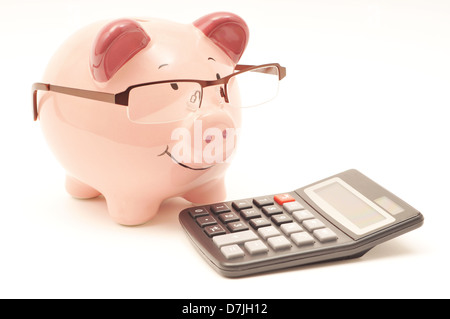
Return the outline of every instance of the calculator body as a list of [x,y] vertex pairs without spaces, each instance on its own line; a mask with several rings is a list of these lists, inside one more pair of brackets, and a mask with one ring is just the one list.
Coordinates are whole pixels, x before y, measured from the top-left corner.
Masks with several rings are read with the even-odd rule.
[[358,171],[352,169],[290,192],[187,208],[180,213],[179,220],[189,237],[205,259],[221,274],[228,277],[236,277],[309,264],[334,260],[360,257],[377,245],[421,226],[424,219],[422,214],[405,202]]

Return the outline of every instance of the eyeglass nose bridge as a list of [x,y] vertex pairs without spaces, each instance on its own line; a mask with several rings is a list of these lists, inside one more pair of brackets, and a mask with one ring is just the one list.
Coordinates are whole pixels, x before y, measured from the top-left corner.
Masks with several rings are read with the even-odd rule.
[[190,111],[195,112],[199,109],[201,108],[202,98],[202,89],[197,90],[193,91],[190,97],[186,102],[187,107]]
[[[221,79],[217,81],[208,81],[204,86],[203,84],[203,88],[210,87],[215,87],[219,86],[220,87],[216,88],[216,92],[220,95],[220,98],[228,104],[230,103],[229,100],[227,88],[227,82],[224,82],[225,79]],[[220,102],[221,106],[223,102],[221,100]],[[202,104],[203,102],[203,95],[202,97]]]
[[190,99],[190,103],[195,104],[199,98],[200,100],[201,98],[201,94],[200,90],[196,90],[193,95],[192,95]]
[[224,97],[225,102],[228,103],[229,103],[229,100],[226,88],[226,85],[224,90],[224,86],[221,86],[220,89],[220,94],[223,99]]

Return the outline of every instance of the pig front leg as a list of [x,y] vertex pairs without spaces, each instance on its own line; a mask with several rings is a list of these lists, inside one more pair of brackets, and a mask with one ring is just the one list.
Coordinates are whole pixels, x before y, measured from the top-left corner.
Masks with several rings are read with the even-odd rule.
[[184,194],[182,197],[189,201],[196,204],[202,204],[220,202],[226,199],[226,191],[224,179],[223,177],[219,179],[212,181],[194,189]]
[[119,224],[127,226],[134,226],[144,224],[154,217],[158,211],[162,200],[152,198],[147,194],[144,196],[140,196],[136,194],[116,193],[107,193],[103,194],[106,200],[109,214],[113,220]]
[[66,190],[69,194],[75,198],[82,199],[88,199],[97,197],[102,194],[101,193],[86,184],[81,182],[77,179],[71,176],[67,175],[66,176],[66,180],[65,184]]

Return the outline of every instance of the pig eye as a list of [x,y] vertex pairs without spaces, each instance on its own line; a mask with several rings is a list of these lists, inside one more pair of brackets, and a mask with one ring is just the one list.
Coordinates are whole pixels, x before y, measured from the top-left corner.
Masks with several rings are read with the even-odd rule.
[[216,76],[217,80],[221,79],[221,77],[219,73],[217,73]]
[[178,88],[179,88],[177,83],[172,83],[170,84],[173,90],[178,90]]

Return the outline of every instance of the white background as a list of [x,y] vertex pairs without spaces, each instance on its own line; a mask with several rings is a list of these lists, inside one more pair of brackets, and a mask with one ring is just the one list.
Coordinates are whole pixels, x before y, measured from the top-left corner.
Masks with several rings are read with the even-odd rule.
[[[0,172],[1,199],[0,220],[0,298],[355,298],[449,298],[450,258],[450,147],[450,1],[345,0],[185,1],[10,1],[0,0],[1,161]],[[185,200],[174,199],[164,202],[156,218],[141,227],[118,226],[108,216],[103,198],[85,201],[72,199],[64,190],[64,171],[51,154],[43,138],[38,122],[32,122],[31,103],[31,84],[40,80],[48,60],[63,40],[76,30],[96,20],[134,16],[156,17],[187,23],[213,11],[231,11],[243,17],[250,27],[251,39],[240,63],[255,64],[278,62],[287,67],[288,75],[282,82],[278,98],[262,108],[245,111],[241,142],[233,163],[227,173],[228,200],[289,191],[350,168],[358,169],[404,199],[425,215],[424,227],[376,247],[361,258],[232,280],[219,276],[196,252],[178,222],[178,212],[189,205]]]

